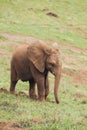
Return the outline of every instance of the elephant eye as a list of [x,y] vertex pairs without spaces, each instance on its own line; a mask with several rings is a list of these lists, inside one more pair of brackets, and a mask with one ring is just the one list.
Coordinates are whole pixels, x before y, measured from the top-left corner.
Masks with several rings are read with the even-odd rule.
[[53,63],[51,63],[51,66],[54,67],[56,65]]

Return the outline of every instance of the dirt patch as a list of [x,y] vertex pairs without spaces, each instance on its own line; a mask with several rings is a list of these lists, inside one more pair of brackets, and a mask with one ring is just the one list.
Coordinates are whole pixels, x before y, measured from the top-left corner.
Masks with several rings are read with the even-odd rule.
[[87,102],[87,91],[80,89],[79,90],[77,85],[76,88],[77,86],[77,91],[76,92],[73,96],[73,97],[81,99],[81,97],[84,101],[86,99]]
[[5,92],[3,93],[8,93],[8,90],[3,88],[0,88],[0,93]]
[[77,93],[73,95],[75,98],[81,98],[79,99],[86,97],[84,94],[80,93]]
[[27,127],[28,129],[31,125],[32,124],[42,124],[43,123],[41,119],[37,118],[34,118],[28,121],[18,121],[20,122],[15,121],[1,122],[0,123],[0,130],[27,130]]
[[[29,97],[29,92],[27,91],[21,91],[17,92],[12,93],[17,96],[24,96]],[[9,92],[11,91],[6,90],[8,89],[0,88],[0,93],[12,94]]]
[[46,15],[51,16],[56,18],[60,17],[57,15],[58,14],[52,11],[47,8],[44,8],[42,11],[46,12]]
[[58,18],[58,15],[56,13],[52,12],[48,12],[47,15],[52,16]]
[[29,43],[30,42],[31,43],[36,41],[37,40],[39,39],[35,38],[34,38],[30,36],[26,36],[18,34],[14,34],[4,33],[0,33],[0,35],[6,37],[7,40],[8,38],[8,41],[13,42],[13,40],[16,44],[16,40],[18,42],[19,41],[20,42]]
[[39,124],[43,123],[41,119],[37,118],[33,118],[35,119],[31,119],[30,121],[33,125],[33,122],[35,124]]
[[15,125],[13,125],[17,123],[14,122],[0,122],[0,130],[27,130],[24,128],[19,128]]
[[73,81],[77,83],[84,84],[86,84],[87,86],[87,72],[81,71],[80,74],[76,74],[78,75],[74,74],[73,77]]
[[63,70],[62,72],[67,75],[71,77],[72,77],[72,79],[73,83],[77,83],[86,85],[87,83],[87,71],[82,71],[82,70],[79,72],[74,71],[76,70],[72,71],[68,70]]

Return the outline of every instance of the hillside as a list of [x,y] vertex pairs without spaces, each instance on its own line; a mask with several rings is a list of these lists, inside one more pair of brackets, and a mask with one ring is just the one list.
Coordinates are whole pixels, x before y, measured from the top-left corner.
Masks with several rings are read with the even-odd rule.
[[50,40],[54,40],[62,42],[68,44],[73,45],[84,48],[87,47],[87,5],[87,1],[85,0],[84,1],[84,2],[81,0],[72,0],[74,1],[66,0],[54,0],[43,0],[45,1],[37,0],[29,0],[25,2],[25,0],[0,0],[0,31],[15,33],[25,34],[31,36],[37,37],[43,39]]
[[[28,1],[22,0],[0,0],[0,130],[86,130],[87,126],[87,0],[81,1],[83,0],[41,0],[26,0]],[[57,105],[54,101],[54,90],[53,92],[54,79],[53,75],[49,74],[50,88],[50,92],[46,102],[42,102],[31,100],[28,96],[28,91],[29,87],[28,82],[23,82],[19,81],[17,85],[16,90],[17,94],[13,95],[9,94],[10,78],[10,61],[15,47],[24,43],[34,42],[39,39],[51,45],[56,42],[61,53],[61,58],[63,66],[62,67],[62,73],[59,91],[60,104]]]

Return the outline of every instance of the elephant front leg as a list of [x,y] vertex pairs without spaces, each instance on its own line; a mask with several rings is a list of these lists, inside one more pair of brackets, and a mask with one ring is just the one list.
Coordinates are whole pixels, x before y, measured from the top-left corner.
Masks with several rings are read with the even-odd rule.
[[46,99],[49,93],[49,84],[48,77],[46,77],[45,84],[45,99]]
[[30,98],[35,99],[37,98],[35,86],[35,81],[33,79],[28,82],[30,83],[29,94]]
[[41,101],[45,101],[45,91],[44,82],[44,78],[39,78],[41,79],[37,82],[38,94],[38,99]]

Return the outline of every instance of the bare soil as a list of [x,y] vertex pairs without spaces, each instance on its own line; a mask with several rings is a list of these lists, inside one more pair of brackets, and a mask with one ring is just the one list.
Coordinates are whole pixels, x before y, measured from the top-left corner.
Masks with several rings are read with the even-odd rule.
[[34,118],[28,122],[22,122],[10,121],[6,122],[8,121],[4,122],[0,122],[0,130],[27,130],[27,124],[29,126],[31,124],[37,124],[35,123],[42,124],[43,123],[41,119],[37,118]]
[[[29,97],[29,95],[28,91],[18,91],[20,92],[15,92],[14,95],[19,96],[24,96]],[[9,92],[11,91],[6,90],[8,89],[0,88],[0,93],[12,94]]]
[[10,122],[0,122],[0,130],[27,130],[24,128],[18,128],[20,127],[16,125],[16,122],[8,121]]

